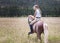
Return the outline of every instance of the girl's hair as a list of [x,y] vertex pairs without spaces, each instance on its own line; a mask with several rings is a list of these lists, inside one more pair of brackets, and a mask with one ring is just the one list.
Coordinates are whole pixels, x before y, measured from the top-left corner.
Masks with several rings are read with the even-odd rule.
[[39,8],[39,6],[38,5],[34,5],[33,8]]

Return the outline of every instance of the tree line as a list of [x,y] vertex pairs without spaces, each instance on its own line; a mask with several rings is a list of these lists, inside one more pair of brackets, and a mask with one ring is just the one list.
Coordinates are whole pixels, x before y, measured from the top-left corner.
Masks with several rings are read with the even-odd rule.
[[[34,10],[31,8],[26,7],[26,8],[15,6],[7,6],[9,7],[5,6],[1,6],[3,7],[0,7],[0,17],[19,17],[24,16],[33,15],[34,14]],[[58,11],[57,8],[55,8],[52,10],[51,10],[47,8],[47,10],[44,10],[46,9],[41,7],[42,15],[44,17],[60,17],[60,7]]]

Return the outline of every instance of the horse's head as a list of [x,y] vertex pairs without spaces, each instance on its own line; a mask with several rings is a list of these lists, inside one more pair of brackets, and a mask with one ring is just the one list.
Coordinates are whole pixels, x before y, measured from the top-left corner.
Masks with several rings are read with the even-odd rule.
[[31,16],[30,14],[28,17],[28,23],[29,23],[34,20]]

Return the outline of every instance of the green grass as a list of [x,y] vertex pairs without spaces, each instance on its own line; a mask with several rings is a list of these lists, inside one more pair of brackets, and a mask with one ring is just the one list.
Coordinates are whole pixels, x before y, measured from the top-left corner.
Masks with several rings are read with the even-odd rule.
[[[0,18],[0,43],[38,43],[37,40],[36,34],[29,35],[31,36],[28,38],[28,35],[27,35],[30,30],[29,31],[29,26],[27,20],[27,18],[25,17],[22,17],[18,18]],[[44,21],[48,24],[49,38],[48,37],[49,43],[60,43],[60,17],[43,17],[42,20]],[[43,38],[43,33],[42,35],[42,40]]]

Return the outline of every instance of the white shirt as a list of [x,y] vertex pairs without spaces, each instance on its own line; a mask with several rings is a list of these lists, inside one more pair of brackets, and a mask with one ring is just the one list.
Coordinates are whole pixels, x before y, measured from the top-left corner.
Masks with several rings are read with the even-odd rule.
[[41,13],[40,9],[38,9],[35,11],[36,17],[41,17]]

